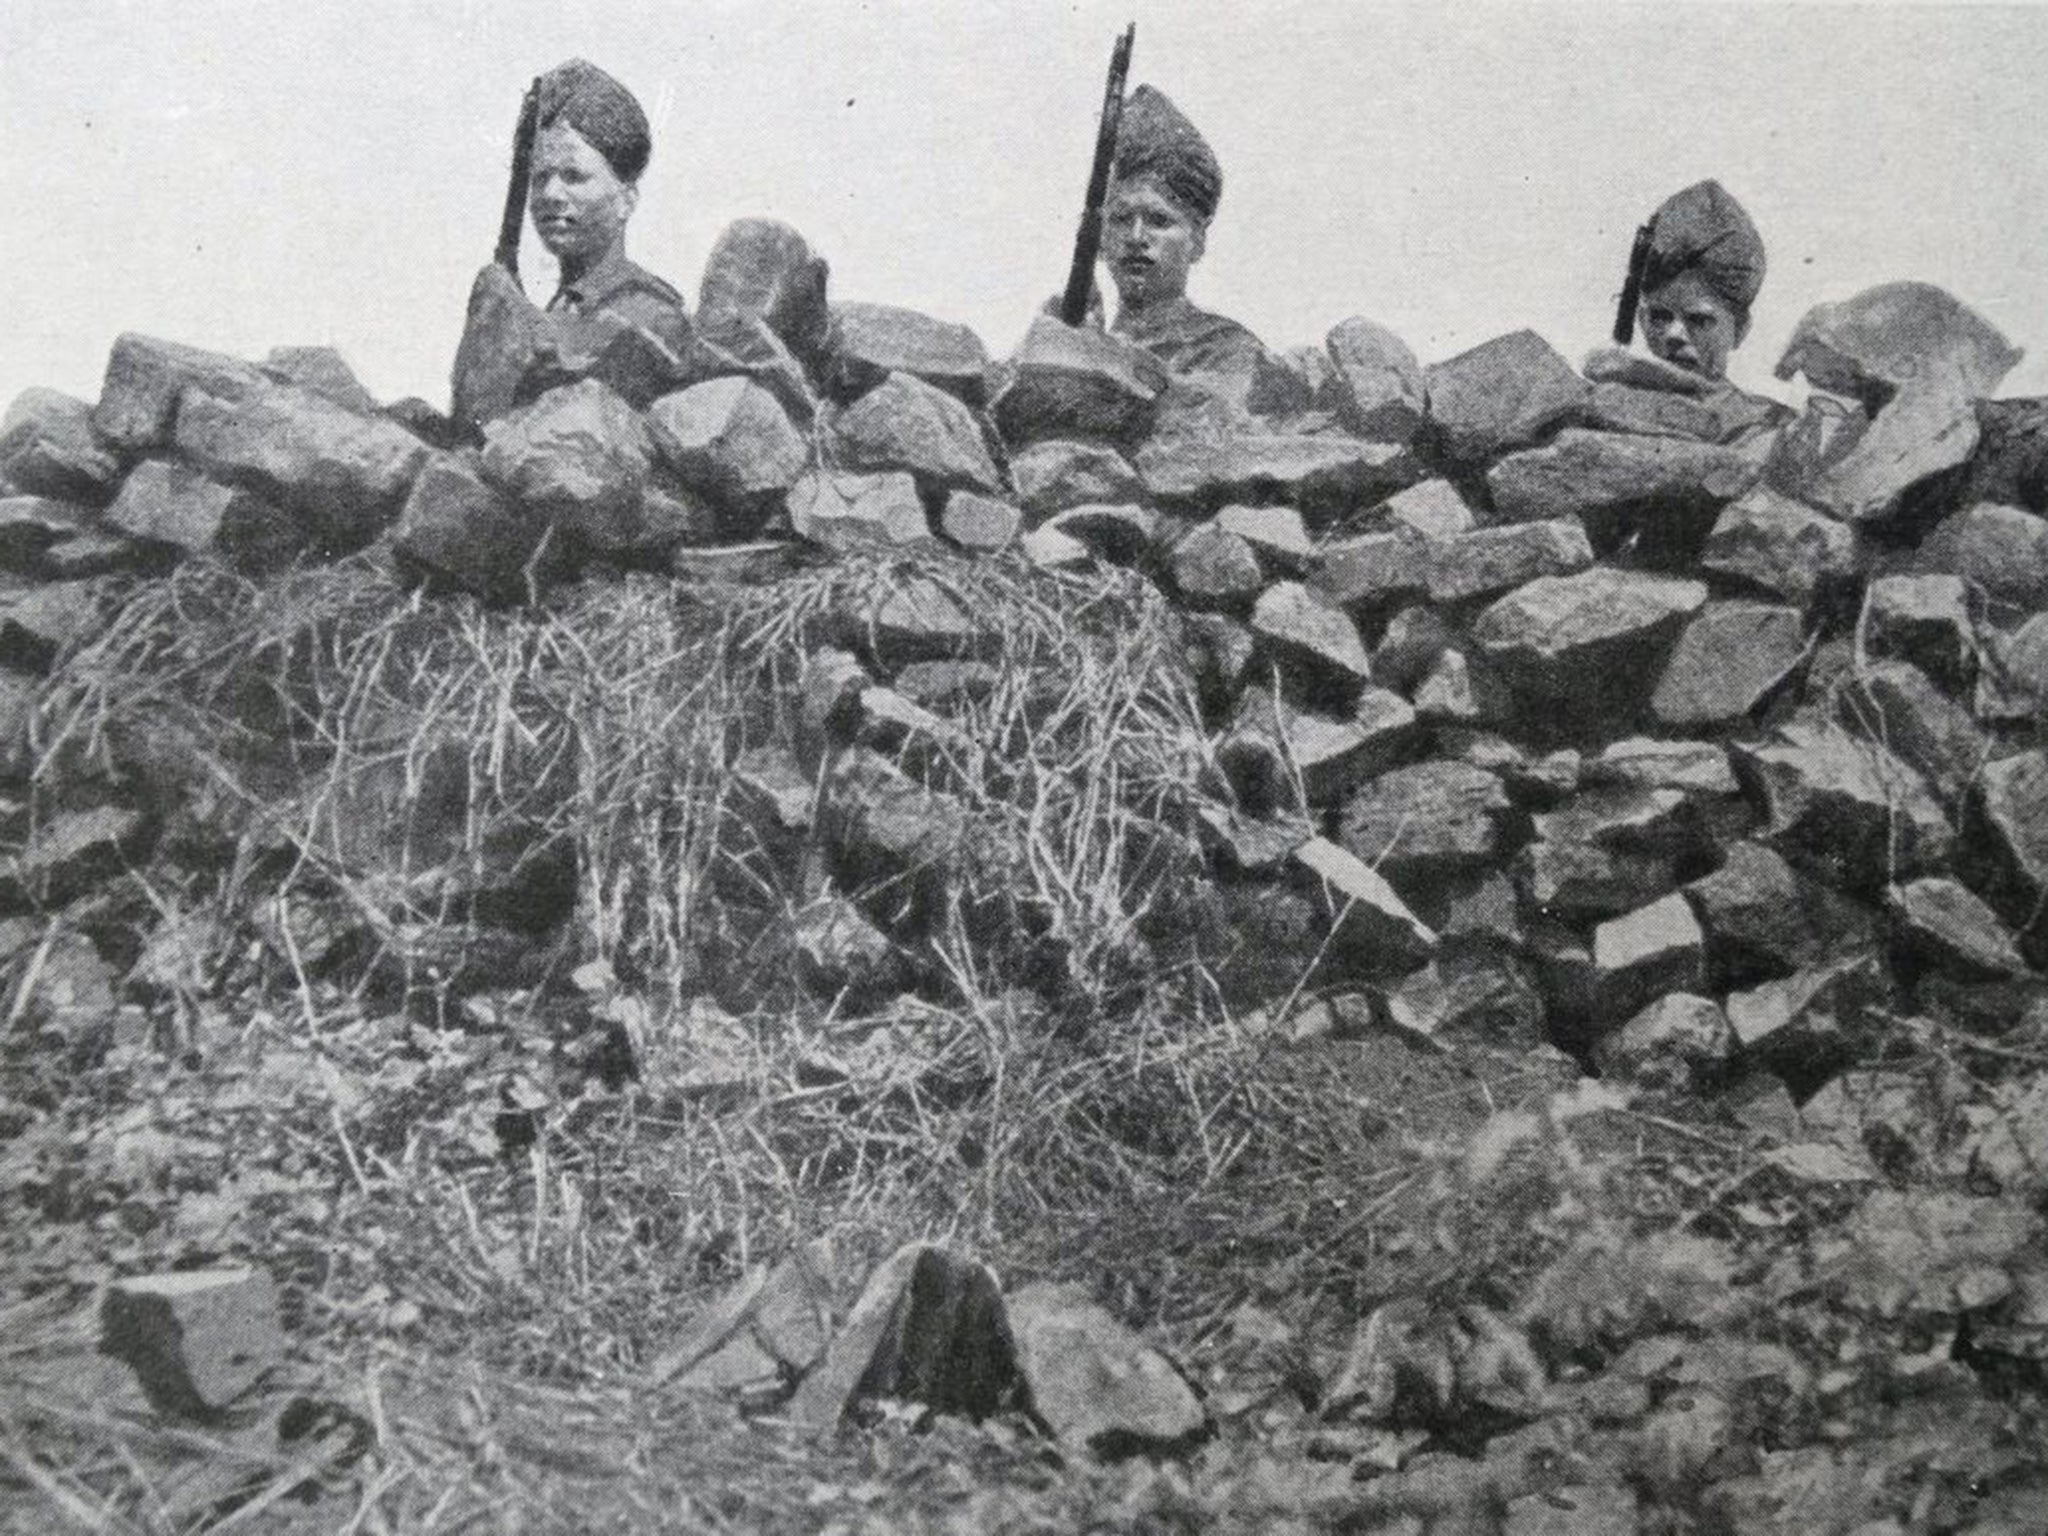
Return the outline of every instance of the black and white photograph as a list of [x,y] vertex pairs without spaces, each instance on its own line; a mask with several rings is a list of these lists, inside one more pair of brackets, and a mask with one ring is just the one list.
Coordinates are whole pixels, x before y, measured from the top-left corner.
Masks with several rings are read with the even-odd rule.
[[1539,1536],[2048,1536],[2048,152],[2048,4],[1923,0],[305,0],[0,0],[0,674],[0,1535]]

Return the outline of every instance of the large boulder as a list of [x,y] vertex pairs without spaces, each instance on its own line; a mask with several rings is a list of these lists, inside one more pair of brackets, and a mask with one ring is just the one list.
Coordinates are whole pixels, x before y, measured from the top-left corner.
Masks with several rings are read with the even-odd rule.
[[323,396],[359,415],[375,414],[379,409],[378,402],[338,351],[328,346],[287,346],[272,347],[261,365],[265,373],[276,380]]
[[696,320],[699,333],[721,341],[740,329],[746,320],[757,320],[782,343],[799,366],[813,378],[819,378],[832,324],[826,296],[829,273],[828,264],[813,253],[801,234],[789,225],[766,218],[743,218],[728,225],[718,236],[700,280]]
[[1661,667],[1669,643],[1684,620],[1705,604],[1708,592],[1702,583],[1597,567],[1568,576],[1539,578],[1500,598],[1474,620],[1471,636],[1516,690],[1536,705],[1561,707],[1564,714],[1552,723],[1567,730],[1610,725],[1634,712],[1637,700]]
[[1288,679],[1298,679],[1317,696],[1353,696],[1371,680],[1370,657],[1351,618],[1342,609],[1330,604],[1299,582],[1279,582],[1266,589],[1254,606],[1250,622],[1253,633],[1271,659]]
[[2026,973],[2027,965],[2012,932],[1989,905],[1959,882],[1945,877],[1930,877],[1890,887],[1885,894],[1885,907],[1895,944],[1918,962],[1965,981],[1994,981]]
[[169,446],[179,403],[188,391],[231,399],[270,387],[270,382],[256,365],[220,354],[131,332],[118,337],[110,354],[100,396],[91,423],[98,436],[122,452],[136,453]]
[[1542,578],[1572,575],[1593,564],[1593,552],[1582,524],[1574,518],[1565,518],[1475,530],[1432,541],[1422,555],[1430,599],[1441,605],[1494,596]]
[[1913,492],[1971,460],[1980,438],[1975,401],[1959,391],[1931,386],[1903,390],[1879,411],[1866,432],[1837,460],[1820,471],[1801,490],[1802,497],[1831,515],[1857,523],[1884,523],[1909,508]]
[[1782,850],[1795,851],[1839,889],[1876,892],[1900,876],[1941,867],[1954,852],[1954,831],[1924,779],[1899,760],[1829,722],[1793,720],[1762,741],[1734,743],[1730,753],[1739,778],[1767,815],[1766,837]]
[[195,390],[182,397],[173,431],[174,446],[182,456],[221,480],[253,489],[274,503],[308,521],[314,547],[338,554],[365,544],[395,517],[430,450],[418,438],[388,417],[356,415],[320,395],[274,384],[228,399]]
[[1369,781],[1345,800],[1341,834],[1342,845],[1404,888],[1413,890],[1415,883],[1485,865],[1498,855],[1511,805],[1499,775],[1482,768],[1460,762],[1432,760],[1392,770]]
[[1198,525],[1175,544],[1168,559],[1175,589],[1191,606],[1241,612],[1259,595],[1265,580],[1256,552],[1246,539],[1211,522]]
[[1003,381],[990,409],[1006,443],[1015,446],[1056,438],[1135,440],[1150,427],[1168,383],[1166,370],[1148,351],[1091,326],[1068,327],[1052,316],[1036,317],[1019,349],[1003,368]]
[[787,496],[792,530],[800,537],[834,552],[919,543],[931,537],[926,511],[914,478],[906,472],[867,475],[814,469],[799,480]]
[[1842,727],[1924,778],[1945,805],[1956,806],[1989,751],[1988,740],[1968,710],[1943,691],[1924,672],[1904,661],[1880,661],[1859,669],[1840,683],[1835,694],[1836,717]]
[[791,489],[810,463],[810,445],[772,393],[747,378],[734,376],[707,381],[656,400],[646,413],[656,451],[684,486],[728,507],[750,524]]
[[1847,579],[1856,565],[1855,535],[1849,526],[1767,487],[1758,487],[1723,509],[1705,543],[1700,564],[1704,572],[1734,581],[1805,608],[1824,590]]
[[833,423],[833,437],[841,465],[849,469],[879,472],[902,470],[912,474],[927,497],[937,499],[958,488],[998,494],[1003,488],[1001,473],[993,461],[974,413],[957,398],[908,374],[894,373],[841,412]]
[[1327,540],[1318,547],[1319,562],[1308,583],[1325,601],[1359,615],[1404,604],[1427,593],[1431,554],[1427,541],[1416,534],[1403,530]]
[[1536,443],[1577,418],[1589,399],[1591,387],[1547,341],[1525,329],[1495,339],[1427,369],[1425,378],[1429,432],[1440,453],[1455,463],[1479,466],[1513,449]]
[[1789,379],[1802,372],[1815,387],[1853,399],[1887,398],[1893,392],[1933,383],[1972,398],[1989,396],[2023,354],[1982,318],[1941,288],[1923,282],[1894,282],[1871,288],[1842,301],[1817,305],[1802,317],[1776,368],[1778,378]]
[[832,306],[833,331],[828,386],[842,398],[851,400],[882,383],[892,373],[905,373],[959,398],[967,406],[979,409],[985,402],[989,359],[980,338],[965,325],[940,321],[917,311],[883,304],[842,302]]
[[1337,921],[1329,952],[1340,969],[1371,973],[1403,973],[1424,962],[1437,947],[1438,936],[1411,911],[1385,879],[1343,847],[1322,837],[1312,837],[1293,852],[1293,862],[1320,885],[1325,902]]
[[1488,472],[1487,483],[1496,512],[1511,522],[1638,511],[1652,519],[1695,517],[1739,497],[1755,483],[1762,467],[1754,458],[1728,448],[1684,439],[1571,429],[1560,433],[1552,444],[1505,457]]
[[1340,715],[1302,707],[1264,687],[1245,690],[1229,734],[1217,749],[1218,762],[1233,783],[1241,803],[1256,814],[1291,803],[1292,779],[1297,775],[1310,805],[1335,804],[1364,779],[1390,766],[1411,743],[1416,727],[1415,710],[1405,701],[1383,689],[1365,688],[1352,709]]
[[393,549],[403,560],[488,599],[513,600],[530,595],[540,585],[541,575],[532,565],[545,529],[544,519],[503,495],[484,479],[474,462],[464,456],[436,453],[416,479],[393,535]]
[[1023,515],[1020,509],[1009,501],[966,490],[956,490],[948,496],[939,518],[940,530],[957,546],[977,553],[996,554],[1014,543],[1022,529]]
[[609,387],[592,379],[549,392],[488,426],[482,466],[484,479],[548,520],[574,543],[606,554],[645,548],[644,492],[654,465],[654,445],[644,419]]
[[1320,560],[1299,513],[1291,508],[1276,506],[1232,506],[1223,508],[1214,518],[1215,526],[1245,540],[1268,575],[1274,579],[1299,578],[1312,572]]
[[170,546],[186,553],[215,552],[231,564],[261,566],[287,558],[301,546],[301,522],[253,491],[225,484],[200,470],[174,460],[150,459],[136,465],[104,518],[104,527],[146,544]]
[[1237,433],[1220,435],[1160,436],[1148,441],[1137,455],[1137,468],[1148,494],[1162,502],[1195,510],[1210,510],[1234,504],[1280,503],[1297,508],[1318,528],[1339,513],[1379,499],[1417,479],[1416,461],[1400,446],[1336,436]]
[[1452,481],[1438,477],[1405,488],[1386,500],[1377,511],[1376,517],[1392,529],[1405,530],[1433,539],[1448,538],[1471,531],[1477,524],[1472,508]]
[[1860,642],[1869,655],[1907,660],[1954,695],[1968,696],[1976,676],[1979,660],[1974,605],[1962,577],[1947,575],[1882,576],[1869,584],[1859,625]]
[[1680,893],[1670,893],[1653,902],[1598,924],[1592,939],[1596,997],[1603,1017],[1617,1023],[1628,1019],[1666,992],[1699,992],[1706,985],[1705,936],[1690,905]]
[[1075,506],[1134,502],[1143,498],[1143,485],[1132,465],[1113,448],[1096,444],[1054,439],[1034,443],[1011,454],[1010,471],[1018,500],[1034,525]]
[[1671,652],[1650,703],[1658,723],[1680,729],[1728,724],[1753,714],[1784,685],[1807,655],[1808,643],[1800,610],[1786,606],[1736,600],[1708,603],[1689,622]]
[[1329,379],[1317,393],[1317,403],[1333,413],[1346,430],[1369,440],[1405,444],[1413,438],[1426,417],[1426,396],[1422,371],[1413,351],[1394,333],[1360,316],[1342,321],[1326,335],[1325,349],[1330,365]]
[[1729,847],[1719,867],[1684,887],[1706,936],[1708,956],[1717,988],[1742,985],[1869,948],[1876,932],[1872,912],[1799,873],[1780,854],[1762,843],[1744,840]]
[[1943,521],[1920,544],[1913,560],[1917,571],[1955,575],[1977,589],[1993,604],[2030,614],[2048,610],[2048,519],[2013,506],[1981,504],[1960,510]]
[[104,506],[119,485],[123,466],[121,457],[102,441],[92,426],[93,406],[55,390],[32,388],[16,398],[0,421],[0,476],[20,491],[91,506]]

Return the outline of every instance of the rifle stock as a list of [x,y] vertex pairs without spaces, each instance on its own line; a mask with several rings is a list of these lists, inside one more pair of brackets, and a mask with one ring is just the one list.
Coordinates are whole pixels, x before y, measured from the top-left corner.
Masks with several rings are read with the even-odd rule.
[[525,218],[531,164],[538,123],[540,79],[536,76],[524,97],[515,134],[511,167],[494,260],[516,279],[519,275],[518,256]]
[[1125,85],[1136,30],[1133,22],[1117,40],[1110,63],[1095,153],[1069,275],[1060,306],[1060,320],[1071,327],[1085,322],[1094,269],[1101,245],[1103,208],[1119,132]]

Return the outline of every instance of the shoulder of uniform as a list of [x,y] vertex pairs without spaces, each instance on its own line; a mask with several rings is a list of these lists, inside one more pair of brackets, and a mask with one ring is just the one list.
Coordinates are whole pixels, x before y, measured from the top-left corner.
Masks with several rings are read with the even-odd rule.
[[631,264],[631,286],[642,290],[678,308],[687,309],[686,302],[681,292],[664,279],[635,264]]

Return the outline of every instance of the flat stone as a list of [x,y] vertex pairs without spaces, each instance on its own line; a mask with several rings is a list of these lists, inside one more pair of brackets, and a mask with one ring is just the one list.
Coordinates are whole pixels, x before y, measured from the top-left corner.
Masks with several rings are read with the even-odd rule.
[[1584,767],[1584,781],[1590,785],[1612,785],[1651,789],[1674,789],[1690,796],[1711,797],[1731,796],[1740,792],[1724,747],[1714,743],[1635,737],[1612,743]]
[[1027,446],[1011,455],[1010,470],[1017,497],[1034,524],[1078,505],[1132,503],[1143,498],[1143,485],[1134,468],[1122,455],[1107,446],[1063,440],[1048,440]]
[[1604,788],[1585,787],[1554,810],[1539,812],[1531,820],[1537,838],[1560,843],[1587,843],[1610,847],[1654,851],[1688,857],[1701,852],[1706,841],[1696,803],[1690,795],[1675,789],[1616,786]]
[[1568,576],[1591,566],[1594,557],[1582,524],[1572,518],[1481,529],[1432,541],[1423,557],[1429,594],[1433,602],[1448,603],[1493,596],[1544,577]]
[[941,321],[915,310],[880,304],[843,302],[832,305],[833,339],[829,369],[829,388],[848,401],[881,384],[891,372],[914,376],[977,409],[986,403],[987,352],[978,336],[966,325]]
[[127,573],[152,567],[156,562],[151,550],[116,534],[96,530],[61,540],[47,547],[41,558],[41,568],[50,578],[62,581],[84,580],[103,575]]
[[655,400],[645,414],[656,453],[685,488],[741,512],[758,514],[786,495],[807,470],[811,459],[810,444],[770,391],[742,376],[707,381]]
[[1022,1287],[1008,1302],[1009,1324],[1032,1411],[1059,1439],[1108,1459],[1142,1452],[1157,1454],[1188,1448],[1207,1431],[1207,1413],[1189,1385],[1169,1361],[1096,1304],[1077,1285],[1040,1282]]
[[1855,400],[1934,381],[1951,382],[1960,393],[1972,398],[1989,396],[2022,355],[1994,327],[1942,289],[1922,282],[1894,282],[1867,289],[1845,300],[1816,305],[1802,317],[1776,368],[1780,380],[1803,372],[1814,387]]
[[787,497],[792,530],[801,538],[839,554],[872,548],[918,544],[931,537],[924,505],[913,477],[905,472],[872,475],[814,469],[797,482]]
[[1133,565],[1143,561],[1150,552],[1158,527],[1158,515],[1140,503],[1084,505],[1058,514],[1045,525],[1079,541],[1102,559],[1116,564]]
[[[1645,388],[1613,381],[1595,381],[1583,416],[1584,424],[1593,430],[1656,437],[1670,437],[1706,443],[1724,443],[1736,430],[1727,413],[1716,409],[1716,397],[1686,394],[1660,388]],[[1748,424],[1755,424],[1754,412]]]
[[1318,557],[1299,513],[1290,507],[1224,507],[1213,520],[1216,527],[1242,538],[1253,549],[1266,573],[1277,578],[1305,576],[1315,565]]
[[1496,601],[1475,619],[1470,635],[1490,660],[1501,666],[1517,691],[1565,709],[1568,718],[1585,721],[1625,719],[1633,711],[1630,701],[1661,669],[1667,645],[1685,619],[1704,605],[1708,594],[1702,583],[1597,567],[1571,575],[1537,578]]
[[1437,944],[1437,935],[1415,916],[1385,879],[1338,844],[1314,836],[1293,853],[1294,862],[1320,882],[1339,925],[1330,949],[1354,970],[1403,972],[1426,960]]
[[1949,878],[1933,877],[1887,888],[1885,906],[1896,940],[1919,960],[1964,981],[1994,980],[2026,973],[2027,966],[2013,935],[1991,907],[1963,885]]
[[1426,594],[1430,564],[1429,545],[1421,536],[1405,531],[1362,535],[1328,541],[1319,546],[1319,563],[1308,584],[1328,602],[1355,614],[1411,601]]
[[667,564],[670,573],[686,583],[720,585],[760,585],[792,572],[802,563],[804,546],[786,538],[707,547],[679,546],[668,553]]
[[0,421],[0,473],[17,491],[95,507],[107,504],[120,484],[123,466],[121,456],[100,440],[92,426],[93,406],[55,390],[31,388],[15,398]]
[[1750,489],[1762,471],[1755,459],[1728,448],[1674,438],[1653,438],[1573,429],[1562,432],[1551,445],[1502,458],[1486,475],[1496,513],[1507,520],[1522,522],[1646,508],[1651,516],[1669,516],[1729,502]]
[[1981,830],[1990,869],[1993,894],[2017,928],[2027,954],[2038,966],[2048,960],[2048,753],[2036,748],[1987,764],[1976,781],[1971,803],[1973,830]]
[[1524,847],[1514,863],[1514,878],[1526,901],[1540,913],[1570,923],[1610,918],[1647,904],[1677,887],[1675,859],[1668,853],[1593,843],[1538,840]]
[[1448,947],[1389,991],[1386,1001],[1388,1023],[1438,1044],[1458,1043],[1522,1051],[1535,1050],[1546,1044],[1544,999],[1526,965],[1506,949],[1487,943],[1465,943]]
[[827,300],[828,269],[797,230],[783,222],[762,218],[742,218],[726,226],[714,244],[700,280],[696,318],[699,330],[719,338],[737,329],[737,320],[756,318],[781,341],[797,364],[813,378],[823,375],[833,316]]
[[189,391],[230,399],[272,387],[255,364],[201,349],[126,332],[117,339],[110,354],[99,400],[93,411],[92,426],[98,436],[119,452],[138,453],[170,446],[180,400]]
[[787,1412],[793,1423],[819,1433],[832,1431],[862,1401],[881,1396],[919,1403],[937,1411],[980,1418],[998,1410],[1016,1388],[1017,1365],[999,1284],[985,1265],[934,1245],[914,1244],[899,1250],[877,1268],[819,1366],[802,1383]]
[[1836,686],[1836,720],[1846,730],[1922,777],[1946,806],[1956,806],[1989,752],[1989,741],[1968,710],[1944,692],[1919,669],[1904,661],[1883,661],[1860,668]]
[[985,662],[940,660],[911,663],[898,670],[892,680],[896,690],[905,697],[928,708],[983,701],[989,697],[1001,681],[1003,674],[998,667]]
[[1345,801],[1340,838],[1343,846],[1400,885],[1484,865],[1498,854],[1502,840],[1502,823],[1511,809],[1508,796],[1497,774],[1458,762],[1427,761],[1384,773],[1359,788]]
[[265,373],[276,380],[323,396],[346,409],[360,415],[369,415],[379,411],[379,404],[338,351],[329,346],[279,346],[271,349],[261,366]]
[[1023,512],[1010,502],[968,490],[956,490],[948,496],[939,519],[941,532],[958,546],[978,553],[993,554],[1007,548],[1017,540],[1023,523]]
[[1719,383],[1697,372],[1625,346],[1606,345],[1589,352],[1581,362],[1583,376],[1596,385],[1611,384],[1698,399],[1713,393]]
[[2033,614],[2048,609],[2048,518],[2011,506],[1980,504],[1954,513],[1937,526],[1919,545],[1913,560],[1916,571],[1958,576],[1996,605]]
[[1758,487],[1723,509],[1705,544],[1701,560],[1701,569],[1805,608],[1824,588],[1848,579],[1855,566],[1855,536],[1850,527],[1766,487]]
[[1238,504],[1281,503],[1296,508],[1318,526],[1342,511],[1383,498],[1417,478],[1416,462],[1404,448],[1331,435],[1155,436],[1138,451],[1135,463],[1148,495],[1162,502],[1199,510]]
[[1341,690],[1355,690],[1371,681],[1370,658],[1352,620],[1341,608],[1332,605],[1298,582],[1279,582],[1268,588],[1257,600],[1251,618],[1251,631],[1284,674],[1300,671],[1313,683]]
[[1397,530],[1405,529],[1427,538],[1442,539],[1470,532],[1476,527],[1476,520],[1469,504],[1451,481],[1436,477],[1403,489],[1383,503],[1378,512]]
[[1798,873],[1774,849],[1744,840],[1729,847],[1719,868],[1684,887],[1706,937],[1710,964],[1718,987],[1745,984],[1872,948],[1876,935],[1875,918],[1869,910]]
[[1035,317],[1018,351],[1004,368],[1005,379],[990,408],[1004,440],[1014,446],[1061,438],[1133,440],[1149,429],[1168,383],[1166,370],[1150,352],[1092,326],[1068,327],[1051,316]]
[[937,497],[957,488],[999,494],[1003,483],[973,412],[953,396],[905,373],[896,373],[839,413],[832,430],[842,465],[857,470],[910,472],[927,495]]
[[1175,588],[1186,602],[1202,607],[1216,607],[1237,611],[1247,608],[1263,589],[1265,578],[1257,554],[1246,539],[1211,522],[1199,525],[1174,546],[1169,562]]
[[264,1271],[248,1268],[215,1268],[127,1278],[113,1282],[102,1301],[100,1350],[132,1367],[154,1405],[165,1412],[206,1422],[224,1412],[281,1362],[285,1345],[275,1284]]
[[1979,662],[1973,605],[1962,577],[1952,575],[1881,576],[1868,585],[1858,631],[1862,645],[1869,655],[1907,660],[1952,695],[1967,696],[1973,687]]
[[513,601],[529,594],[529,576],[537,585],[541,573],[529,570],[545,532],[542,520],[499,493],[466,457],[435,453],[417,477],[393,535],[393,550],[404,560],[487,599]]
[[1628,1019],[1658,995],[1671,992],[1697,992],[1705,987],[1705,936],[1685,897],[1674,892],[1648,905],[1603,922],[1594,931],[1592,951],[1602,1012],[1608,1019]]
[[1903,875],[1941,867],[1954,852],[1955,834],[1923,778],[1897,759],[1831,724],[1795,719],[1762,741],[1733,743],[1730,750],[1737,776],[1767,816],[1766,838],[1781,848],[1796,849],[1838,889],[1875,891]]
[[26,583],[0,577],[0,664],[25,672],[40,674],[49,671],[58,661],[96,636],[105,628],[105,591],[100,583],[88,581]]
[[1673,992],[1653,1000],[1600,1043],[1595,1054],[1604,1075],[1670,1091],[1690,1092],[1726,1071],[1735,1040],[1725,1010],[1713,999],[1693,993]]
[[644,420],[615,391],[593,379],[554,389],[488,425],[482,465],[483,478],[583,546],[603,552],[627,551],[644,545],[643,493],[654,465],[654,445]]
[[1651,708],[1659,723],[1679,729],[1727,724],[1752,715],[1786,683],[1806,657],[1808,645],[1802,614],[1798,608],[1739,600],[1709,602],[1689,622],[1673,648],[1652,696]]
[[1512,449],[1535,443],[1576,418],[1588,402],[1591,388],[1549,344],[1532,331],[1522,330],[1495,339],[1427,369],[1425,376],[1429,428],[1441,451],[1454,462],[1477,465],[1491,460]]
[[381,416],[359,416],[318,395],[274,384],[230,400],[194,390],[181,397],[173,435],[177,452],[218,479],[247,488],[312,524],[318,535],[313,547],[338,554],[361,546],[395,518],[430,450],[397,422]]
[[1742,1056],[1796,1085],[1816,1085],[1851,1062],[1879,1037],[1886,1026],[1871,1015],[1890,1002],[1890,989],[1877,958],[1863,954],[1808,969],[1729,995],[1725,1004],[1732,1034]]
[[1364,439],[1405,445],[1415,436],[1426,416],[1426,394],[1423,373],[1414,353],[1396,334],[1362,317],[1351,317],[1329,330],[1324,342],[1330,369],[1328,381],[1317,393],[1317,403],[1332,411],[1344,429]]

